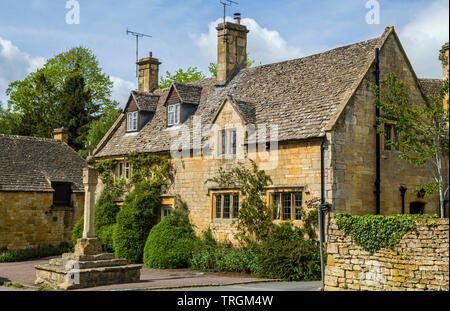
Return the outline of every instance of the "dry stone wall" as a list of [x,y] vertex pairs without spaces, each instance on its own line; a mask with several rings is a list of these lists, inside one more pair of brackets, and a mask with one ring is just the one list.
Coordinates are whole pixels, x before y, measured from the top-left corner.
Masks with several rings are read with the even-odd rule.
[[325,272],[325,290],[356,290],[399,291],[414,290],[449,291],[449,218],[443,219],[418,220],[416,230],[410,232],[405,235],[394,249],[383,249],[371,254],[354,243],[351,236],[338,229],[333,218],[328,228],[327,259],[327,264]]

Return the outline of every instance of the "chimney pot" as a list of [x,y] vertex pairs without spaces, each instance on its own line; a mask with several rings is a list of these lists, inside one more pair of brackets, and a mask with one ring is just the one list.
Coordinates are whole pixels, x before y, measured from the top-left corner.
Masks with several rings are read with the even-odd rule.
[[234,19],[235,23],[240,25],[241,21],[241,14],[239,13],[234,13]]

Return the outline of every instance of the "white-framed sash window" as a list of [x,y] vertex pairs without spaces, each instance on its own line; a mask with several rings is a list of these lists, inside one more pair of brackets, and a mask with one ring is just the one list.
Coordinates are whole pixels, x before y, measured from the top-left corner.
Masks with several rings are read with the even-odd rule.
[[128,112],[127,115],[127,131],[137,131],[138,129],[138,111],[133,111],[135,112]]
[[178,102],[177,104],[173,104],[168,106],[168,126],[171,126],[176,125],[180,123],[180,105]]

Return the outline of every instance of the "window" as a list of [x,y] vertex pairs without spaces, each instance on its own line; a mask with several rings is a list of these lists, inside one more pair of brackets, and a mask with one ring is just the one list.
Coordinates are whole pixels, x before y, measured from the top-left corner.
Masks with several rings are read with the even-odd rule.
[[222,218],[224,219],[237,218],[239,209],[239,194],[225,193],[223,194],[217,194],[214,196],[215,200],[215,218]]
[[385,140],[384,147],[385,150],[394,150],[398,151],[400,149],[396,146],[390,146],[392,145],[388,144],[388,141],[396,143],[398,142],[398,135],[397,128],[392,124],[385,124],[384,127],[385,134],[384,139]]
[[223,130],[220,132],[221,138],[221,154],[225,154],[226,152],[226,132],[227,131]]
[[168,106],[168,126],[171,126],[176,125],[180,123],[180,105],[178,102],[177,104],[173,104]]
[[230,218],[230,194],[225,194],[224,197],[223,215],[223,218]]
[[222,202],[221,204],[222,200],[222,195],[217,195],[216,198],[216,218],[221,218],[222,213],[221,212]]
[[219,133],[219,137],[220,149],[218,149],[222,152],[219,154],[236,154],[237,138],[237,133],[235,129],[231,129],[233,130],[221,130]]
[[122,179],[123,177],[123,162],[119,162],[118,167],[118,179]]
[[273,220],[302,220],[301,216],[299,213],[302,208],[302,193],[286,192],[280,193],[272,193],[272,201],[275,206],[273,214]]
[[229,143],[230,148],[229,153],[232,154],[236,154],[236,130],[229,130],[230,144]]
[[233,218],[238,218],[239,206],[239,195],[234,195],[233,198]]
[[296,194],[295,195],[295,200],[294,204],[295,210],[295,218],[296,220],[300,220],[302,219],[302,215],[301,217],[300,212],[302,208],[302,194],[300,193]]
[[172,210],[171,206],[162,206],[161,211],[161,220],[163,220],[163,219],[171,214],[171,210]]
[[130,165],[128,161],[125,161],[125,178],[127,181],[130,177]]
[[71,206],[71,183],[61,182],[52,182],[52,188],[54,189],[53,198],[53,205],[57,207],[67,207]]
[[127,115],[127,131],[137,131],[138,129],[138,112],[136,111],[132,112],[128,112]]

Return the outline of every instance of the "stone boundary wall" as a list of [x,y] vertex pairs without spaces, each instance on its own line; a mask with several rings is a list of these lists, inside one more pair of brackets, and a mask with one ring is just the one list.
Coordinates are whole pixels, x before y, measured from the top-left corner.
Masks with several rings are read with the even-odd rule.
[[418,220],[416,230],[407,233],[394,249],[382,249],[372,254],[366,251],[352,241],[351,235],[345,235],[343,231],[339,230],[333,218],[328,228],[327,255],[327,265],[325,271],[325,290],[344,290],[397,291],[414,290],[449,291],[449,218],[443,219]]

